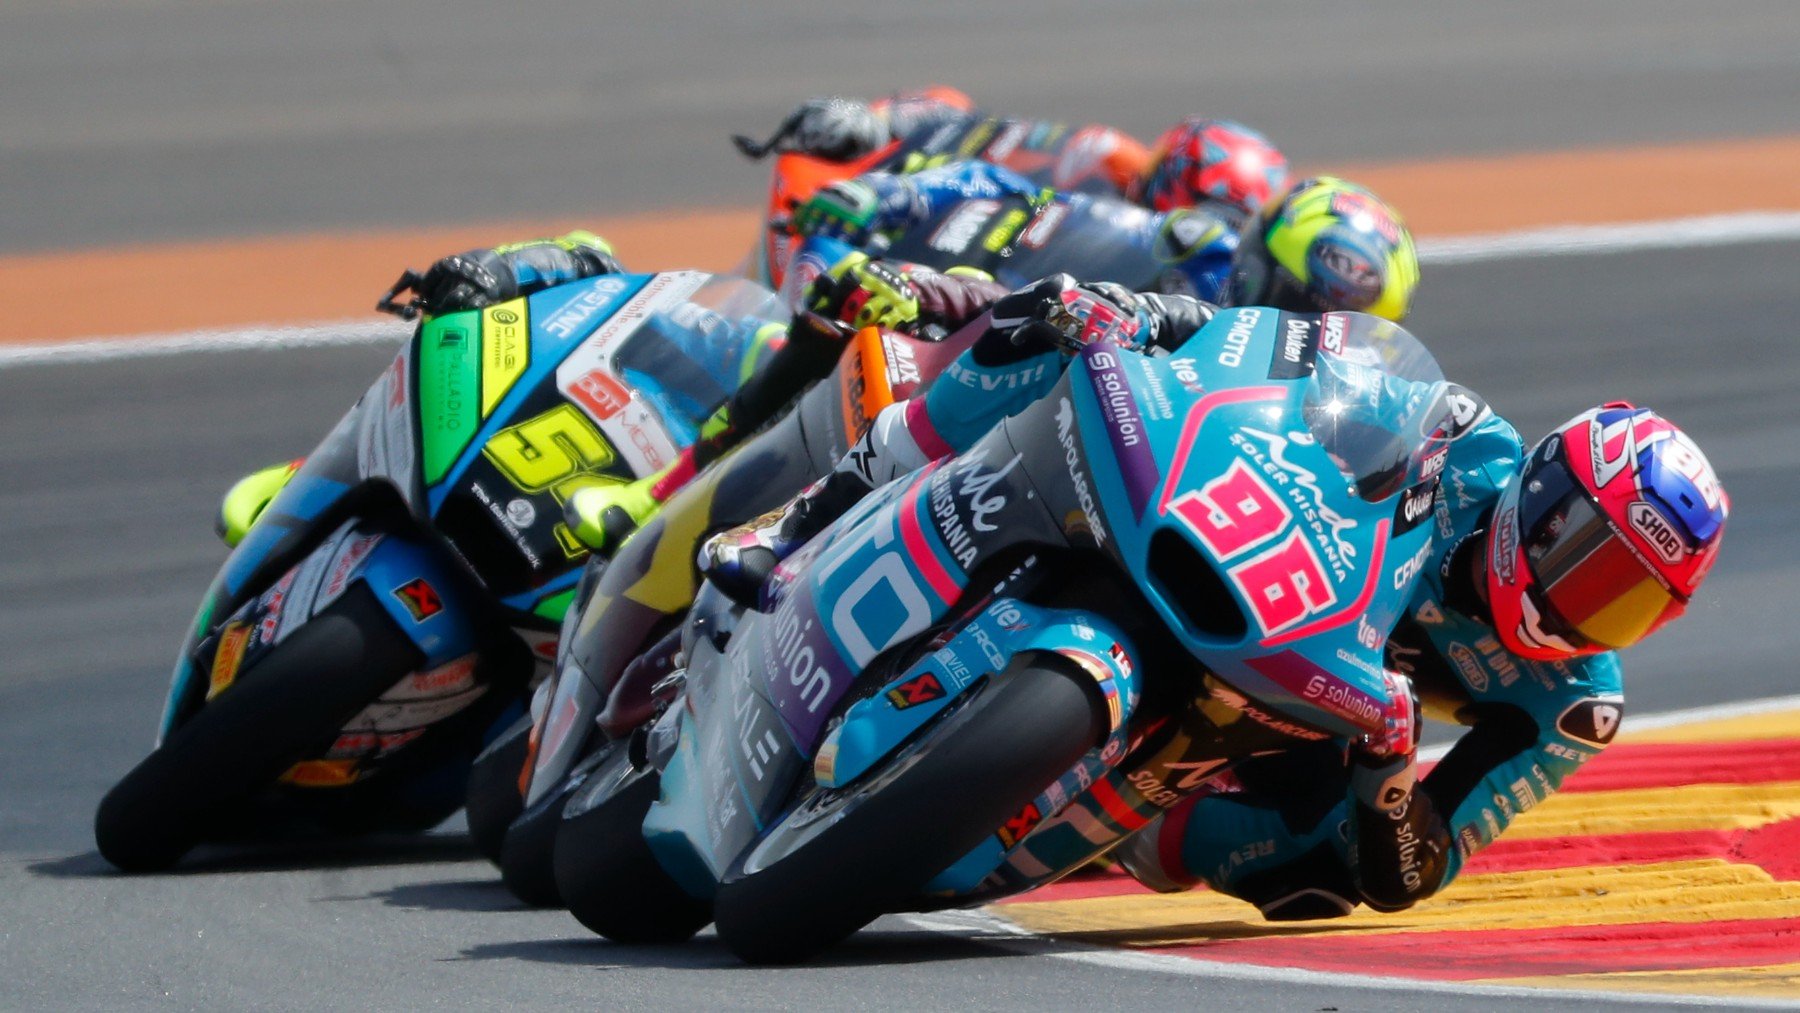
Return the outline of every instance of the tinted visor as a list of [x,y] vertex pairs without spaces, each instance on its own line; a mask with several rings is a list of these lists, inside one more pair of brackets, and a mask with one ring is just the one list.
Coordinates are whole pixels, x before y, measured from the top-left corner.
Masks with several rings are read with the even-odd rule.
[[1590,497],[1559,457],[1544,462],[1542,454],[1534,454],[1522,476],[1518,517],[1520,542],[1533,580],[1529,591],[1539,608],[1544,631],[1562,637],[1578,647],[1597,646],[1617,649],[1629,646],[1684,609],[1687,600],[1669,591]]

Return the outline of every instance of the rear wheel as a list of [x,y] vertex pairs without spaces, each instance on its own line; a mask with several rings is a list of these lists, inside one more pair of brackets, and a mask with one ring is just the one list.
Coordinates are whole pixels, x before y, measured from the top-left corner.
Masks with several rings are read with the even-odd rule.
[[421,664],[421,654],[398,630],[367,588],[358,584],[239,675],[235,683],[168,735],[163,743],[108,792],[96,812],[95,829],[98,850],[106,860],[125,871],[149,871],[170,866],[206,835],[218,818],[298,760],[323,750],[361,709]]
[[884,767],[843,790],[813,789],[741,859],[719,888],[714,914],[721,939],[742,959],[758,964],[796,962],[856,931],[881,914],[909,906],[933,877],[969,852],[1063,774],[1102,739],[1106,726],[1092,679],[1058,656],[1036,653],[1008,675],[977,690]]
[[582,924],[598,934],[621,943],[646,944],[673,943],[688,939],[712,920],[710,905],[689,895],[660,865],[643,837],[642,822],[659,793],[660,777],[655,769],[634,770],[625,749],[621,748],[595,771],[567,807],[554,846],[555,879],[564,902]]
[[508,827],[520,814],[524,806],[520,782],[528,756],[528,746],[532,722],[531,715],[527,714],[509,726],[477,756],[471,769],[466,796],[467,818],[471,839],[481,854],[496,865],[500,864],[503,845]]

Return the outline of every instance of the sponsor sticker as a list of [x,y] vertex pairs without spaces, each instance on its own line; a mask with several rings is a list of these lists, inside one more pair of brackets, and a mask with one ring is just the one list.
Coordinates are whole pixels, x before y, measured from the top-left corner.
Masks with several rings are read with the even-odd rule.
[[211,669],[207,697],[209,702],[233,682],[242,664],[249,641],[251,626],[240,622],[231,622],[221,631],[217,648]]
[[1312,374],[1319,345],[1320,320],[1283,312],[1267,375],[1271,379],[1300,379]]
[[896,710],[901,710],[942,699],[948,694],[935,673],[926,672],[914,678],[906,681],[887,691],[886,696]]
[[1028,804],[1017,814],[1006,821],[997,832],[996,836],[1004,847],[1010,849],[1033,830],[1042,820],[1042,813],[1034,802]]
[[1490,688],[1490,677],[1475,651],[1468,646],[1459,642],[1450,644],[1448,651],[1450,659],[1455,666],[1463,681],[1475,692],[1485,694]]
[[1392,530],[1395,538],[1416,528],[1432,515],[1438,482],[1431,480],[1412,487],[1402,493],[1398,502]]
[[1630,504],[1627,516],[1632,527],[1666,563],[1677,563],[1687,555],[1687,549],[1682,539],[1656,507],[1645,501],[1639,500]]
[[986,223],[1000,208],[1000,201],[982,199],[967,201],[957,207],[926,241],[932,249],[950,253],[961,253],[972,245]]
[[1623,711],[1622,700],[1617,698],[1591,698],[1576,702],[1565,709],[1555,722],[1558,730],[1571,739],[1598,747],[1607,745],[1616,734],[1622,721]]
[[441,598],[432,586],[423,578],[416,578],[390,591],[406,608],[415,623],[421,623],[441,612],[443,608]]

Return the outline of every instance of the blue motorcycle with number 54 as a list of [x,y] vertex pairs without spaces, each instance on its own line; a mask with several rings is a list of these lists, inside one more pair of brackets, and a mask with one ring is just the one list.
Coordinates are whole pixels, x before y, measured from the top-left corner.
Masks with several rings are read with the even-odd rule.
[[1153,357],[1103,342],[1082,348],[1053,392],[958,455],[880,488],[776,570],[765,611],[749,611],[704,588],[683,630],[683,668],[668,678],[674,701],[571,798],[555,851],[558,885],[575,915],[602,935],[633,941],[684,939],[712,919],[731,950],[752,963],[800,960],[888,912],[972,905],[1033,888],[1082,866],[1250,754],[1375,731],[1386,708],[1381,648],[1432,549],[1431,508],[1453,431],[1442,374],[1426,350],[1399,326],[1359,314],[1300,315],[1249,307],[1224,311],[1173,357]]
[[290,829],[313,831],[416,830],[437,823],[461,806],[471,761],[492,727],[522,712],[525,685],[554,655],[558,628],[589,552],[564,521],[563,503],[579,488],[644,479],[667,466],[739,380],[747,347],[784,327],[788,315],[772,292],[746,281],[693,272],[592,277],[483,309],[444,314],[421,325],[377,381],[290,476],[229,556],[207,593],[178,657],[156,746],[101,801],[95,823],[99,851],[110,863],[131,871],[166,867],[203,839]]

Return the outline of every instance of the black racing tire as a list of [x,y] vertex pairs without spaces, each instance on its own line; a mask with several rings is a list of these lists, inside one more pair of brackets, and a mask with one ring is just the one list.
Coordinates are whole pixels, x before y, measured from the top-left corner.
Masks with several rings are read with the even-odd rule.
[[[554,867],[559,892],[570,911],[587,929],[616,942],[630,944],[669,944],[686,941],[712,920],[711,905],[688,894],[662,867],[644,839],[641,824],[660,791],[660,773],[653,768],[634,770],[626,749],[620,749],[592,774],[582,793],[567,806],[555,844]],[[582,798],[588,792],[599,792],[599,798]]]
[[616,751],[622,751],[624,742],[599,742],[596,752],[579,760],[559,783],[535,802],[526,806],[507,828],[502,844],[500,862],[503,883],[519,900],[533,907],[562,907],[564,902],[558,890],[554,870],[554,849],[566,802],[585,782],[589,774]]
[[422,662],[422,654],[407,640],[365,586],[358,584],[236,677],[235,683],[169,734],[164,742],[112,788],[102,800],[95,816],[95,837],[101,856],[127,873],[168,868],[205,837],[216,820],[304,756],[322,751],[350,719]]
[[522,812],[524,803],[519,784],[527,759],[532,720],[529,712],[509,726],[477,755],[471,768],[466,795],[466,816],[471,839],[479,852],[497,867],[500,863],[504,841],[509,826]]
[[1092,678],[1060,656],[1035,653],[1005,675],[980,687],[880,771],[840,791],[813,789],[739,860],[720,886],[713,907],[718,934],[736,955],[752,964],[795,963],[846,937],[882,914],[915,906],[929,881],[996,831],[1101,741],[1108,723]]

